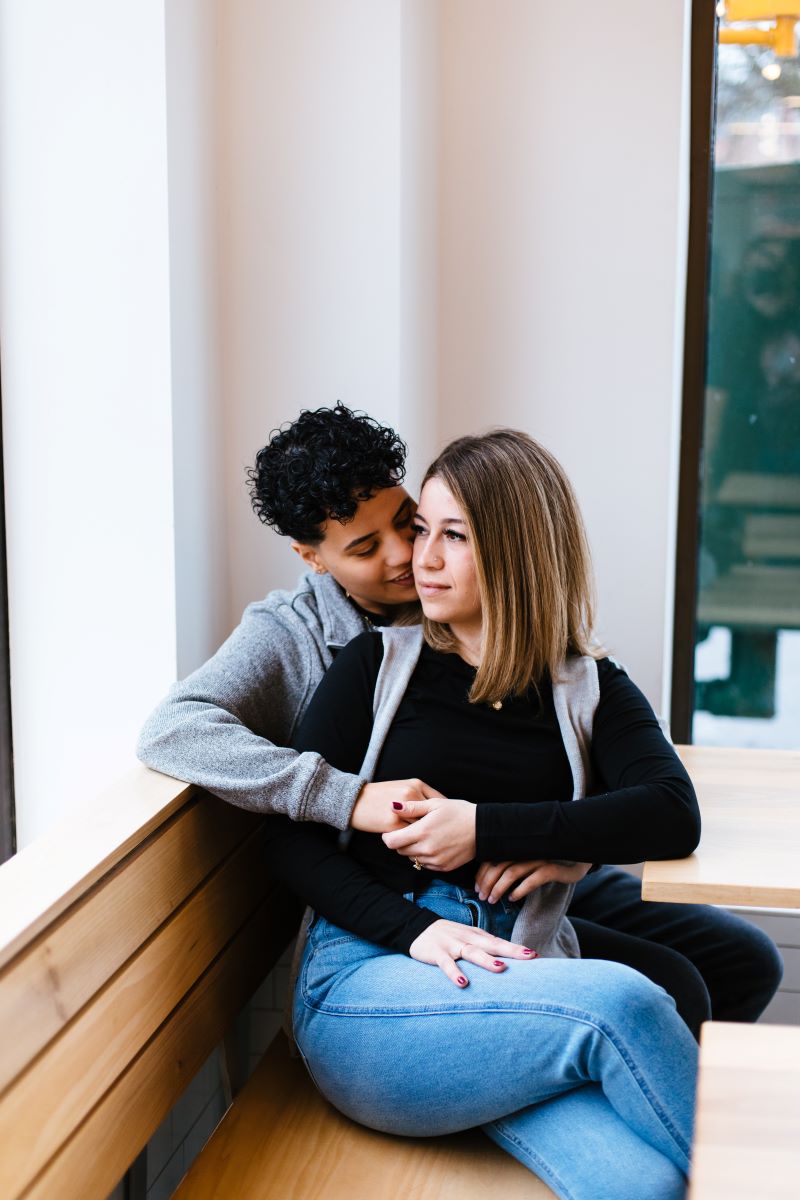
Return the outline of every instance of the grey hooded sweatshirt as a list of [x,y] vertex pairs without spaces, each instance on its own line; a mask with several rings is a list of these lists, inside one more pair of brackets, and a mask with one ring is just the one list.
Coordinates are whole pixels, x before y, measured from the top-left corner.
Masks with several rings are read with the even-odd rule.
[[342,830],[348,828],[353,807],[365,780],[330,767],[317,753],[298,753],[288,747],[315,689],[333,660],[333,652],[370,627],[330,575],[304,574],[294,592],[276,591],[246,609],[240,624],[212,658],[184,680],[176,683],[145,723],[137,747],[138,756],[145,765],[189,783],[193,783],[238,806],[263,813],[284,813],[295,821],[317,821]]

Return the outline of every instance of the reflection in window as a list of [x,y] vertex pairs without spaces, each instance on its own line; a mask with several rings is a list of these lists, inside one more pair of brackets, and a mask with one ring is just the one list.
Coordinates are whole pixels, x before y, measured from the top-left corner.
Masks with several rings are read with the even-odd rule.
[[765,48],[720,45],[713,199],[713,228],[705,412],[693,740],[700,743],[800,747],[800,60],[776,58]]

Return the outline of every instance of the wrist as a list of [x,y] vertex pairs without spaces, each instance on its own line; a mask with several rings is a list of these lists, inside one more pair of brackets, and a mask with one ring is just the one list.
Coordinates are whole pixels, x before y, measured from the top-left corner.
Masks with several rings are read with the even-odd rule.
[[349,828],[357,830],[361,828],[361,821],[365,810],[369,802],[369,790],[371,786],[368,782],[364,782],[361,787],[356,796],[355,802],[351,811],[349,822]]

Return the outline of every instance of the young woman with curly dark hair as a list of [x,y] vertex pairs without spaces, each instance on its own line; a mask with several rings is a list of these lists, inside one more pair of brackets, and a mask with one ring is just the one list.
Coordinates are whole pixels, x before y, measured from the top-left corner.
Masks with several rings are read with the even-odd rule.
[[303,412],[293,424],[275,434],[257,455],[255,466],[248,474],[253,509],[261,521],[292,540],[292,546],[307,566],[321,575],[329,572],[370,620],[396,617],[397,606],[417,603],[410,563],[410,526],[415,504],[402,486],[405,468],[406,447],[395,432],[363,414],[355,414],[339,402],[334,408]]
[[299,754],[290,748],[291,738],[311,695],[339,649],[367,628],[404,619],[419,612],[411,569],[413,501],[404,488],[406,446],[394,430],[338,402],[334,407],[303,411],[294,422],[273,432],[248,475],[253,508],[261,520],[288,538],[309,569],[294,592],[276,591],[246,609],[241,622],[213,658],[173,688],[144,725],[136,752],[148,766],[203,787],[242,807],[323,822],[342,830],[351,828],[385,831],[391,802],[425,797],[431,793],[418,779],[366,786],[360,778],[336,770],[315,754]]

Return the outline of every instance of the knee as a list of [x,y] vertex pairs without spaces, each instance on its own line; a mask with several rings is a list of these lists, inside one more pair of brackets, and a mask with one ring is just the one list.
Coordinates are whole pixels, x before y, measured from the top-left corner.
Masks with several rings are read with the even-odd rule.
[[783,961],[779,949],[769,936],[756,926],[738,917],[729,938],[726,967],[721,970],[712,990],[712,1008],[714,1019],[756,1022],[775,995],[783,978]]
[[677,952],[662,947],[662,958],[664,962],[664,973],[660,981],[662,985],[674,999],[678,1013],[693,1035],[698,1041],[701,1025],[712,1017],[711,1000],[707,986],[700,972],[692,962]]
[[596,960],[592,964],[590,984],[597,1014],[601,1021],[623,1029],[635,1022],[649,1022],[663,1014],[668,1014],[666,1019],[671,1020],[677,1015],[675,1001],[664,989],[637,970],[624,964]]
[[783,959],[777,946],[768,935],[761,930],[753,927],[757,937],[753,942],[751,952],[753,960],[753,968],[762,983],[765,990],[769,989],[770,999],[778,989],[783,978],[784,968]]
[[767,1006],[777,992],[783,978],[784,964],[779,949],[768,935],[753,925],[743,948],[743,954],[747,959],[746,970],[742,970],[742,977],[746,981],[751,1000],[752,1012],[748,1014],[752,1020],[756,1020]]

